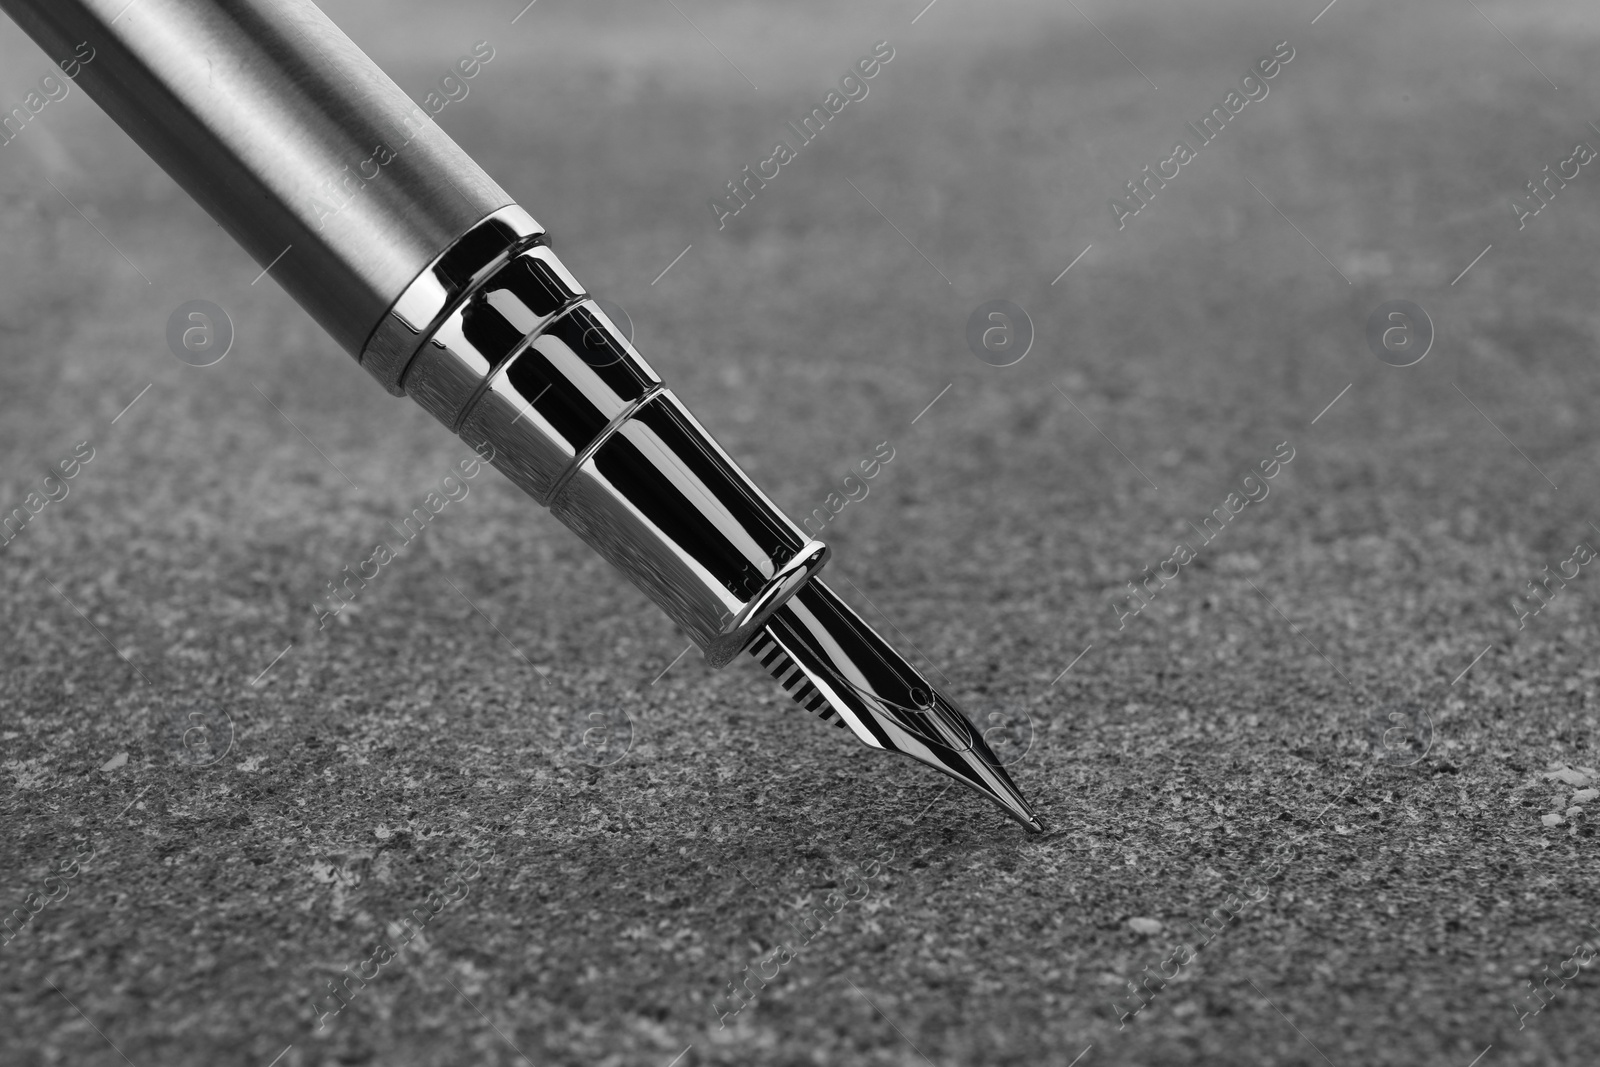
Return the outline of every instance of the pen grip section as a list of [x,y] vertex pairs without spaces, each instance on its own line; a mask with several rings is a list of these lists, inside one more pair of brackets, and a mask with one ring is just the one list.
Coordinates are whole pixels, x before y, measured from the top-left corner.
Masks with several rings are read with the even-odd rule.
[[627,575],[693,637],[713,667],[725,665],[753,639],[768,617],[821,567],[829,555],[826,546],[811,540],[758,489],[670,391],[662,391],[637,407],[575,470],[551,504],[554,515]]
[[479,272],[397,375],[402,390],[465,440],[618,568],[692,636],[714,667],[727,664],[754,638],[766,619],[824,564],[829,551],[781,513],[682,405],[538,235],[526,246]]

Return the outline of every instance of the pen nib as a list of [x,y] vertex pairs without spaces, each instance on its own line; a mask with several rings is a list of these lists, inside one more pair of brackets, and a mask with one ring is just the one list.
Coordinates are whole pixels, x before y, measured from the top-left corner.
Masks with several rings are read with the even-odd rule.
[[1043,832],[1039,819],[987,744],[953,700],[905,660],[819,579],[811,580],[778,610],[748,650],[800,704],[836,725],[850,729],[864,744],[909,756],[931,766],[993,800],[1030,831]]

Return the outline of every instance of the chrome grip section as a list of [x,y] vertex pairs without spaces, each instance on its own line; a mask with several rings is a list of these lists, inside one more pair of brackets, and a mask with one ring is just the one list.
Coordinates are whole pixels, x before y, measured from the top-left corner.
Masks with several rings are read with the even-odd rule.
[[830,552],[780,512],[688,412],[559,260],[539,232],[505,241],[479,240],[475,253],[457,255],[452,273],[442,267],[417,279],[421,295],[400,298],[410,324],[432,314],[425,338],[401,364],[405,345],[394,340],[377,360],[395,374],[395,385],[454,431],[618,568],[693,637],[713,667],[723,667],[754,639],[770,617],[822,567]]
[[730,662],[753,638],[772,613],[825,563],[830,550],[811,540],[757,488],[669,390],[640,405],[580,466],[552,505],[553,514],[622,571],[692,637],[714,668]]
[[537,334],[493,373],[460,423],[460,436],[472,446],[493,445],[496,466],[531,496],[545,505],[573,462],[662,384],[660,380],[592,301],[584,300],[545,323]]

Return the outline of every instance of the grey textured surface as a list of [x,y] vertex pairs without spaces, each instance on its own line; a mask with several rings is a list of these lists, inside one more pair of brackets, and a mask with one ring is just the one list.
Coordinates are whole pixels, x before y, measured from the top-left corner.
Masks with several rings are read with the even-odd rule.
[[[0,501],[8,510],[83,439],[95,457],[0,555],[0,911],[19,907],[79,845],[94,854],[0,954],[0,1060],[8,1064],[642,1064],[1072,1064],[1442,1064],[1593,1063],[1600,993],[1588,969],[1520,1027],[1513,1003],[1597,931],[1592,816],[1543,825],[1582,786],[1544,773],[1595,765],[1597,594],[1586,570],[1520,632],[1508,601],[1596,532],[1596,207],[1589,168],[1519,233],[1506,200],[1598,120],[1596,15],[1576,4],[1337,4],[1311,26],[1319,5],[1081,6],[1128,61],[1069,6],[875,8],[678,5],[761,89],[753,90],[672,7],[543,2],[509,25],[520,4],[327,8],[416,98],[479,38],[498,56],[438,121],[552,230],[558,250],[590,288],[628,308],[644,354],[783,507],[805,514],[883,439],[897,457],[829,529],[832,584],[893,640],[927,653],[974,716],[1027,713],[1036,736],[1014,773],[1052,831],[1037,839],[912,763],[882,758],[794,708],[752,664],[706,671],[681,635],[574,538],[491,471],[324,632],[307,605],[469,452],[411,404],[386,397],[77,92],[0,152]],[[870,90],[720,234],[704,202],[880,38],[897,50]],[[1279,39],[1298,50],[1270,91],[1119,234],[1105,203]],[[1296,458],[1144,611],[1119,630],[1111,603],[1284,440]],[[890,861],[725,1029],[712,1002],[869,860]],[[461,892],[320,1031],[310,1002],[446,884]],[[239,338],[221,364],[188,368],[164,350],[167,313],[196,296],[228,308]],[[967,312],[1001,296],[1028,308],[1039,337],[1021,364],[994,369],[965,351]],[[1368,312],[1401,297],[1429,310],[1439,339],[1416,367],[1382,366],[1363,342]],[[1257,895],[1123,1030],[1113,1006],[1239,887]],[[1429,716],[1432,748],[1409,768],[1383,765],[1368,720],[1409,702]],[[186,766],[172,730],[195,710],[224,710],[234,733],[225,759]],[[46,63],[9,25],[0,31],[0,102],[18,102]],[[589,766],[582,737],[595,713],[632,718],[631,749],[610,766]]]

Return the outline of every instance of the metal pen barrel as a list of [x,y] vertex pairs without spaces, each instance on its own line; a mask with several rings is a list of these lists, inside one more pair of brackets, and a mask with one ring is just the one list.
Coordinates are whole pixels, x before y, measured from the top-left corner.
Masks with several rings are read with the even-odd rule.
[[765,623],[825,563],[829,551],[782,514],[700,426],[551,251],[542,229],[309,0],[0,0],[1,7],[54,58],[69,57],[86,41],[95,57],[78,71],[77,81],[100,106],[234,237],[391,394],[410,395],[626,574],[693,638],[714,666],[723,666],[754,640]]
[[358,355],[389,309],[418,275],[472,227],[513,200],[309,0],[137,0],[0,0],[1,7],[55,60],[71,56],[82,41],[94,49],[94,58],[78,71],[76,82],[262,266],[290,250],[273,268],[273,276],[347,351]]

